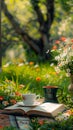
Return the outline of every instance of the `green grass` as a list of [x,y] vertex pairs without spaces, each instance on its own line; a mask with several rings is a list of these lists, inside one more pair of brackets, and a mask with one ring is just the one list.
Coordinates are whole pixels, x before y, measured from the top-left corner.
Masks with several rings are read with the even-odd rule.
[[[48,63],[43,63],[45,64],[39,63],[41,64],[37,64],[33,62],[26,63],[26,62],[22,64],[20,63],[12,63],[8,66],[7,67],[3,66],[3,71],[0,75],[0,86],[3,86],[1,87],[0,88],[0,95],[3,95],[3,91],[6,96],[7,93],[10,99],[9,93],[10,95],[11,93],[11,92],[5,92],[8,91],[10,91],[8,87],[8,86],[11,87],[12,85],[12,90],[12,94],[16,92],[18,92],[22,94],[22,93],[26,93],[30,92],[38,94],[42,97],[44,96],[43,86],[45,86],[52,85],[57,86],[59,87],[58,92],[58,100],[61,102],[63,102],[67,104],[68,103],[72,105],[73,105],[73,103],[68,101],[67,100],[67,96],[70,97],[68,90],[68,86],[70,83],[70,78],[65,75],[67,74],[63,71],[60,72],[55,70],[55,66],[54,65],[52,66]],[[22,84],[25,86],[22,89],[18,87]],[[12,83],[12,81],[15,85],[13,87]],[[16,98],[17,101],[20,98]],[[6,89],[6,91],[4,90]],[[6,81],[7,80],[9,81]]]
[[[64,72],[60,72],[60,73],[55,71],[55,66],[52,66],[52,67],[47,63],[43,64],[35,65],[35,63],[32,65],[31,66],[29,62],[28,64],[23,64],[23,66],[19,66],[19,63],[17,66],[16,64],[8,66],[9,67],[3,67],[3,71],[1,75],[0,76],[0,81],[7,79],[10,80],[14,80],[14,83],[15,81],[18,87],[19,84],[23,84],[27,87],[28,85],[31,92],[32,91],[36,93],[38,93],[42,95],[43,94],[42,91],[43,86],[52,85],[57,85],[58,87],[62,87],[62,88],[66,87],[66,90],[70,82],[69,77],[66,77],[66,74]],[[40,80],[38,81],[35,79],[37,78],[40,77]]]

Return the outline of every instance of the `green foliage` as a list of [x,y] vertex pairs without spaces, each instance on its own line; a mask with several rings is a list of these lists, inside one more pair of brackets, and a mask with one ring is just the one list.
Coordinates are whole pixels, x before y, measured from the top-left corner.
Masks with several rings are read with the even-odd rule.
[[2,128],[2,130],[19,130],[17,128],[10,126]]
[[73,0],[70,0],[68,3],[68,0],[59,0],[59,2],[60,2],[63,9],[67,12],[69,12],[71,8],[71,5],[70,5],[72,1]]
[[40,126],[39,122],[38,124],[38,119],[36,118],[32,118],[30,121],[30,125],[32,129],[33,130],[37,130]]
[[33,5],[36,6],[39,2],[39,0],[35,0],[34,2],[34,0],[30,0]]
[[2,55],[5,56],[6,52],[6,50],[11,48],[16,44],[20,45],[18,44],[20,44],[20,40],[21,40],[20,36],[17,35],[11,26],[7,18],[5,17],[4,16],[2,12],[2,19],[1,28],[3,33],[2,34],[2,39],[1,37],[2,44],[2,48],[1,52],[2,50]]
[[[52,86],[57,86],[59,87],[57,95],[58,99],[58,101],[64,103],[69,106],[71,107],[73,106],[72,99],[72,98],[69,93],[67,88],[70,83],[70,81],[69,77],[66,76],[65,72],[58,72],[58,70],[55,70],[55,65],[53,64],[46,63],[42,64],[41,62],[40,64],[30,61],[32,62],[23,62],[25,63],[17,62],[18,61],[14,62],[13,64],[13,62],[8,65],[9,64],[3,66],[3,71],[0,75],[0,96],[2,96],[3,100],[3,101],[7,101],[6,104],[8,101],[8,105],[11,105],[10,99],[11,100],[15,99],[15,102],[22,99],[21,96],[24,93],[28,93],[29,92],[38,94],[36,95],[41,95],[39,96],[44,97],[44,95],[43,86],[54,85]],[[1,106],[2,108],[5,107],[1,100]],[[19,94],[20,96],[18,96]]]
[[56,121],[48,123],[50,122],[43,120],[38,121],[40,120],[36,118],[32,119],[31,120],[30,125],[31,125],[33,130],[35,129],[36,130],[39,128],[39,130],[72,130],[73,128],[73,116],[71,116],[66,120]]

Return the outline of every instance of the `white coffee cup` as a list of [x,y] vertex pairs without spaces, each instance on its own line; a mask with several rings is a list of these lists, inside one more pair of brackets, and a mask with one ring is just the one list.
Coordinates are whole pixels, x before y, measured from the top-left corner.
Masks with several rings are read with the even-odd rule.
[[34,104],[36,100],[37,96],[38,95],[31,93],[33,94],[22,94],[22,98],[23,102],[26,106],[30,106]]

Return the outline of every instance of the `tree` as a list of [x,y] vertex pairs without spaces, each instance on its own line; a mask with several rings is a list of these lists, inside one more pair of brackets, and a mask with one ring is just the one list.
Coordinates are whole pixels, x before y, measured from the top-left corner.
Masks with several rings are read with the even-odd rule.
[[[16,32],[17,33],[19,34],[26,44],[28,44],[30,47],[31,48],[33,49],[35,53],[39,55],[43,58],[45,58],[47,55],[46,51],[49,50],[50,52],[50,39],[49,41],[50,35],[50,31],[54,18],[54,6],[55,2],[60,2],[60,3],[65,10],[68,11],[70,10],[70,6],[68,5],[73,1],[71,0],[69,2],[68,4],[68,0],[58,0],[60,1],[56,0],[29,0],[31,5],[32,5],[32,7],[34,15],[36,14],[35,20],[34,21],[38,23],[37,33],[38,32],[40,36],[41,37],[36,38],[32,37],[28,32],[25,26],[25,29],[21,28],[21,23],[17,22],[20,21],[15,17],[14,16],[8,9],[7,4],[6,5],[5,0],[3,0],[1,1],[2,5],[2,9],[5,15],[8,19]],[[45,13],[44,15],[41,9],[41,6],[44,5],[45,7]]]
[[46,19],[45,19],[41,10],[39,6],[39,2],[40,4],[39,0],[35,0],[34,2],[34,0],[30,0],[31,4],[32,4],[32,8],[33,8],[37,16],[37,20],[39,24],[38,32],[40,33],[40,38],[36,39],[31,37],[27,32],[20,27],[20,25],[15,18],[9,11],[6,4],[5,5],[5,0],[2,0],[2,9],[5,15],[9,20],[12,25],[17,33],[20,35],[21,35],[21,36],[26,43],[34,50],[36,54],[42,55],[42,57],[45,57],[46,52],[49,48],[50,51],[49,41],[50,33],[49,35],[50,28],[53,22],[54,16],[54,0],[49,0],[43,1],[46,7]]

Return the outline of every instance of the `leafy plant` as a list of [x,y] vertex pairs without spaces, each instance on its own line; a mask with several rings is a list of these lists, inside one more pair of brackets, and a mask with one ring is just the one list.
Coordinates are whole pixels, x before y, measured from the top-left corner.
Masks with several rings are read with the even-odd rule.
[[1,130],[19,130],[17,128],[10,126],[6,127],[5,127]]
[[67,73],[72,74],[73,74],[73,39],[68,38],[64,37],[61,37],[60,40],[56,40],[55,43],[55,45],[53,47],[54,51],[57,51],[58,53],[58,54],[55,58],[55,59],[58,63],[58,66],[57,67],[61,69],[64,69]]
[[26,93],[24,92],[28,91],[28,87],[27,90],[23,84],[21,84],[17,86],[17,84],[13,81],[7,79],[1,83],[0,86],[0,109],[1,109],[8,106],[15,104],[17,101],[22,100],[22,93]]
[[63,120],[59,121],[58,120],[53,122],[50,122],[50,123],[43,120],[40,120],[40,121],[36,118],[37,119],[34,118],[31,122],[30,124],[33,130],[35,129],[36,130],[72,130],[73,128],[73,116],[70,116],[67,120]]

